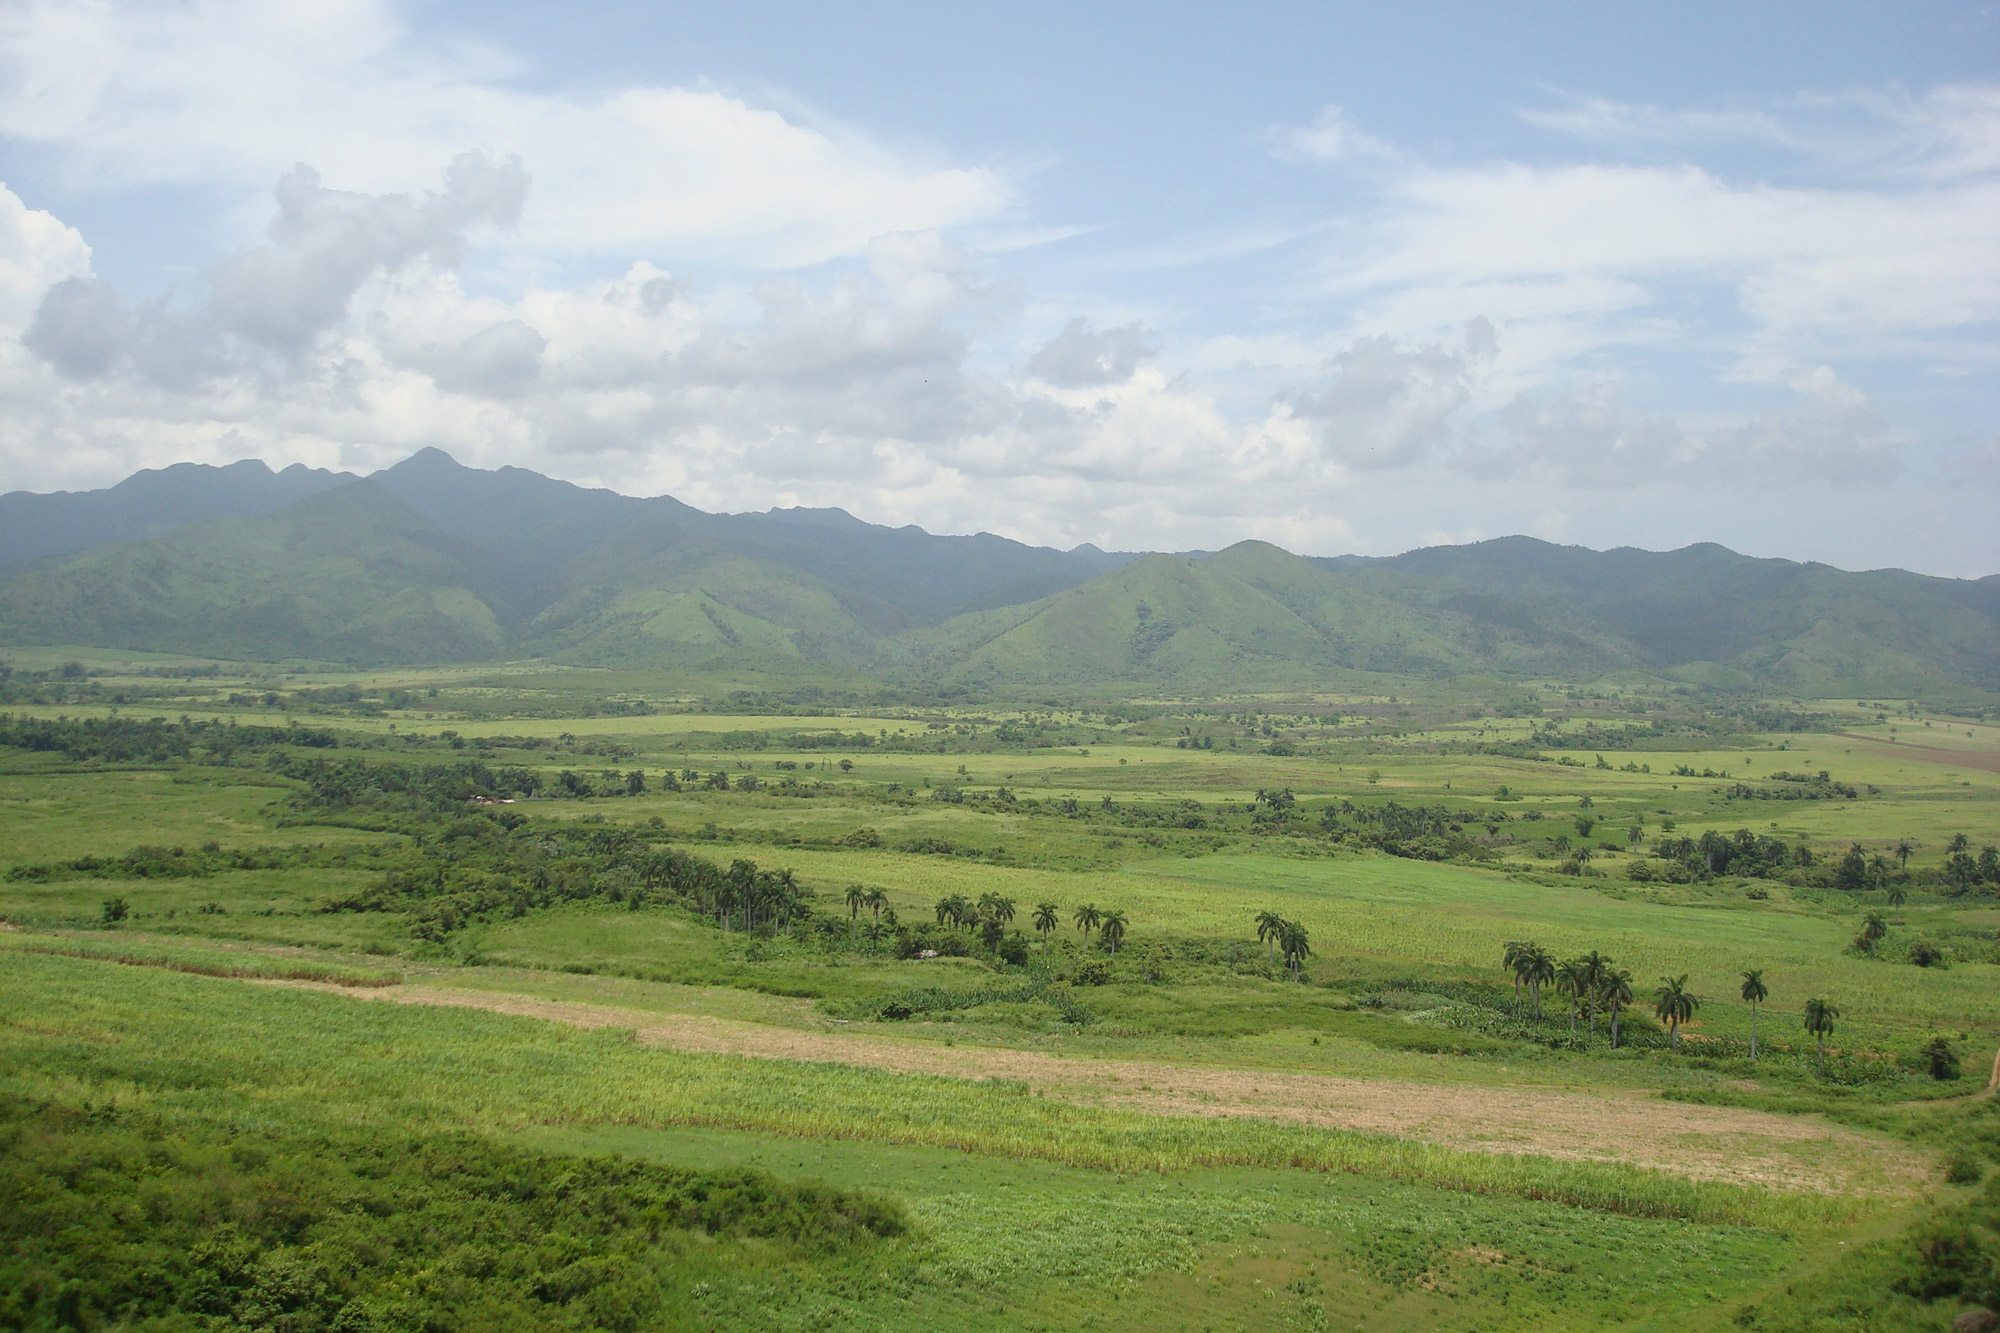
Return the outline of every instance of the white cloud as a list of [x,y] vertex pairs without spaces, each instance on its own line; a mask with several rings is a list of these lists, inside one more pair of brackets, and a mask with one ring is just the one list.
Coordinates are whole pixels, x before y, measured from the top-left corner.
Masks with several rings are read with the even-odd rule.
[[1398,155],[1389,145],[1359,129],[1339,106],[1330,104],[1323,108],[1312,122],[1301,126],[1272,126],[1264,133],[1269,152],[1283,160],[1322,163],[1354,158],[1390,158]]
[[949,227],[993,218],[1009,205],[1010,186],[994,169],[909,161],[834,123],[806,124],[717,90],[652,86],[570,94],[524,91],[518,61],[461,42],[441,49],[408,32],[386,0],[196,0],[164,7],[89,0],[30,0],[0,12],[0,135],[57,149],[75,183],[108,189],[140,183],[229,184],[248,196],[302,160],[342,187],[381,195],[407,191],[468,148],[524,160],[540,186],[520,222],[523,246],[538,254],[709,257],[765,267],[801,266],[852,252],[882,232]]

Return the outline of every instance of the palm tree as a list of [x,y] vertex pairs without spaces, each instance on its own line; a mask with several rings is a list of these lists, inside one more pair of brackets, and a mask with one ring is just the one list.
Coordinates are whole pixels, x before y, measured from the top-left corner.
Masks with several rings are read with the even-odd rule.
[[1887,934],[1887,923],[1880,913],[1870,912],[1865,916],[1862,932],[1862,938],[1872,944],[1880,941]]
[[1579,960],[1582,985],[1577,997],[1583,1005],[1589,1021],[1589,1032],[1591,1039],[1595,1038],[1598,993],[1611,966],[1611,961],[1594,949]]
[[1125,932],[1127,924],[1126,917],[1122,911],[1112,910],[1104,913],[1099,924],[1101,938],[1109,944],[1111,953],[1115,954]]
[[1295,982],[1299,981],[1303,959],[1311,954],[1308,930],[1299,923],[1286,921],[1279,941],[1282,947],[1287,965]]
[[937,923],[941,926],[953,921],[956,901],[953,897],[946,897],[938,900],[934,906]]
[[845,894],[845,900],[850,909],[850,935],[854,934],[858,920],[858,913],[868,900],[868,892],[862,885],[856,884],[848,887]]
[[1558,992],[1567,998],[1570,1030],[1574,1033],[1577,1023],[1577,1014],[1580,997],[1586,986],[1583,966],[1580,959],[1569,959],[1558,964],[1555,969],[1555,984]]
[[1908,861],[1915,850],[1915,846],[1910,839],[1904,838],[1899,840],[1894,849],[1894,854],[1898,860],[1900,867],[1906,870]]
[[1804,1008],[1803,1023],[1805,1030],[1816,1035],[1818,1048],[1816,1073],[1823,1077],[1826,1036],[1833,1032],[1840,1012],[1819,997],[1807,1000]]
[[1003,926],[1010,922],[1016,916],[1016,907],[1013,900],[992,892],[981,895],[977,907],[977,918]]
[[1091,933],[1103,920],[1103,915],[1094,904],[1085,904],[1076,910],[1073,919],[1077,927],[1088,939]]
[[1742,971],[1741,999],[1752,1006],[1752,1027],[1750,1057],[1753,1062],[1757,1059],[1758,1050],[1757,1029],[1758,1012],[1762,1002],[1768,999],[1768,990],[1762,979],[1762,969]]
[[870,890],[864,900],[864,905],[870,908],[874,924],[879,927],[882,910],[889,905],[889,898],[885,890],[879,887]]
[[1060,925],[1060,909],[1058,904],[1045,902],[1038,905],[1032,924],[1042,938],[1042,950],[1045,955],[1048,947],[1050,933]]
[[1623,1007],[1633,1001],[1634,995],[1631,973],[1608,966],[1598,992],[1611,1017],[1611,1033],[1613,1050],[1618,1047],[1620,1038],[1620,1016]]
[[1505,946],[1503,953],[1503,966],[1509,968],[1513,973],[1516,1009],[1520,1004],[1520,992],[1526,976],[1525,960],[1535,948],[1532,942],[1518,941],[1510,941]]
[[1679,1026],[1693,1016],[1700,1003],[1699,999],[1684,989],[1689,976],[1685,974],[1677,978],[1661,978],[1662,984],[1656,989],[1656,1016],[1669,1026],[1671,1047],[1677,1051],[1679,1046]]
[[1555,980],[1555,964],[1553,959],[1543,948],[1530,944],[1529,955],[1525,961],[1525,978],[1529,987],[1534,1016],[1538,1021],[1542,1016],[1540,997],[1540,987]]
[[1887,888],[1886,897],[1889,904],[1893,907],[1900,907],[1905,903],[1907,896],[1904,886],[1899,883],[1891,883]]
[[1259,942],[1267,942],[1267,958],[1271,961],[1275,961],[1277,943],[1282,934],[1286,921],[1282,916],[1275,912],[1267,910],[1258,913],[1256,920]]

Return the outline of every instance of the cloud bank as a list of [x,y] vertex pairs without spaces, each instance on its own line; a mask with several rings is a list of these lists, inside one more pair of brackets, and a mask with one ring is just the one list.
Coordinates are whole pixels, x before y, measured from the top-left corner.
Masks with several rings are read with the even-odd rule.
[[[1336,107],[1245,141],[1298,172],[1346,174],[1339,217],[1287,232],[1292,279],[1255,328],[1218,328],[1165,300],[1149,312],[1032,292],[973,239],[980,226],[1029,219],[1020,181],[710,89],[642,86],[569,94],[529,90],[519,63],[493,50],[425,42],[385,5],[253,6],[208,1],[172,8],[25,4],[0,17],[0,138],[56,153],[80,188],[115,193],[168,184],[234,192],[223,256],[168,293],[122,293],[98,275],[84,235],[0,186],[0,485],[102,485],[141,465],[252,456],[367,469],[435,444],[476,465],[513,464],[722,509],[837,503],[875,520],[1126,547],[1211,546],[1252,534],[1314,551],[1404,546],[1436,532],[1574,531],[1569,513],[1647,505],[1650,541],[1672,540],[1658,497],[1725,489],[1748,516],[1780,491],[1843,514],[1886,486],[1921,506],[1923,477],[1980,470],[1994,427],[1945,443],[1927,440],[1878,400],[1879,384],[1991,376],[2000,308],[2000,90],[1973,87],[1747,108],[1665,110],[1583,98],[1525,114],[1554,144],[1549,160],[1434,161],[1369,135]],[[1751,143],[1797,167],[1746,177],[1695,160],[1714,142]],[[219,61],[250,77],[210,78]]]

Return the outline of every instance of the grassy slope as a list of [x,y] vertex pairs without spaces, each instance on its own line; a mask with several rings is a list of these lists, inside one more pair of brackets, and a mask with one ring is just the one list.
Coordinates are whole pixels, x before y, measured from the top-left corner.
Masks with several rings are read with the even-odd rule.
[[502,641],[503,629],[478,589],[481,579],[460,550],[427,529],[416,515],[377,487],[360,482],[321,494],[269,518],[208,520],[151,541],[94,550],[69,560],[31,569],[0,584],[0,626],[11,643],[70,642],[248,658],[306,657],[357,662],[490,656]]

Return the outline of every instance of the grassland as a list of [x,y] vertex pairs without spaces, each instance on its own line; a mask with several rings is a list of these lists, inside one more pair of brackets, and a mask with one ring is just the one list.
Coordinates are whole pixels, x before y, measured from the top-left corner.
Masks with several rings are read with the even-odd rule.
[[[1935,1328],[1986,1290],[1991,1260],[1936,1259],[1939,1228],[1989,1248],[1995,1126],[1985,1075],[2000,1041],[2000,886],[1979,879],[1977,852],[2000,841],[2000,725],[1895,700],[1743,700],[1664,682],[1395,684],[1364,694],[977,705],[749,695],[629,673],[481,669],[342,675],[169,659],[21,659],[1,711],[23,719],[181,719],[286,729],[250,753],[145,759],[0,747],[0,1094],[85,1134],[165,1135],[254,1194],[264,1172],[199,1146],[265,1138],[307,1158],[338,1142],[493,1143],[515,1172],[623,1157],[695,1174],[757,1168],[770,1199],[815,1180],[906,1215],[908,1231],[824,1243],[808,1230],[667,1228],[648,1249],[589,1259],[632,1276],[628,1310],[564,1303],[565,1327]],[[1517,999],[1500,951],[1519,939],[1561,958],[1599,950],[1635,978],[1619,1046],[1551,989]],[[789,873],[799,897],[782,921],[640,884],[645,857],[665,852]],[[51,1328],[61,1301],[104,1326],[197,1327],[84,1272],[53,1273],[0,1326]],[[491,806],[379,782],[332,796],[314,764],[446,780],[472,763],[540,793]],[[1691,874],[1677,842],[1744,830],[1787,849],[1783,865]],[[433,1295],[465,1311],[521,1301],[526,1268]],[[1682,977],[1701,1003],[1674,1045],[1650,1005],[1658,978]],[[1255,929],[1260,911],[1299,923],[1311,941],[1296,978]],[[985,934],[936,919],[949,900],[1014,904]],[[1798,1015],[1813,997],[1839,1008],[1824,1061]],[[1073,921],[1085,903],[1125,915],[1117,951]],[[1743,970],[1762,969],[1771,995],[1755,1012],[1737,996]],[[321,1243],[310,1230],[258,1244],[294,1258]],[[64,1140],[41,1128],[2,1140],[16,1156]],[[1925,1051],[1941,1038],[1962,1073],[1939,1080]],[[1046,940],[1030,921],[1040,902],[1060,908]],[[1867,864],[1852,883],[1835,870],[1857,845]]]

